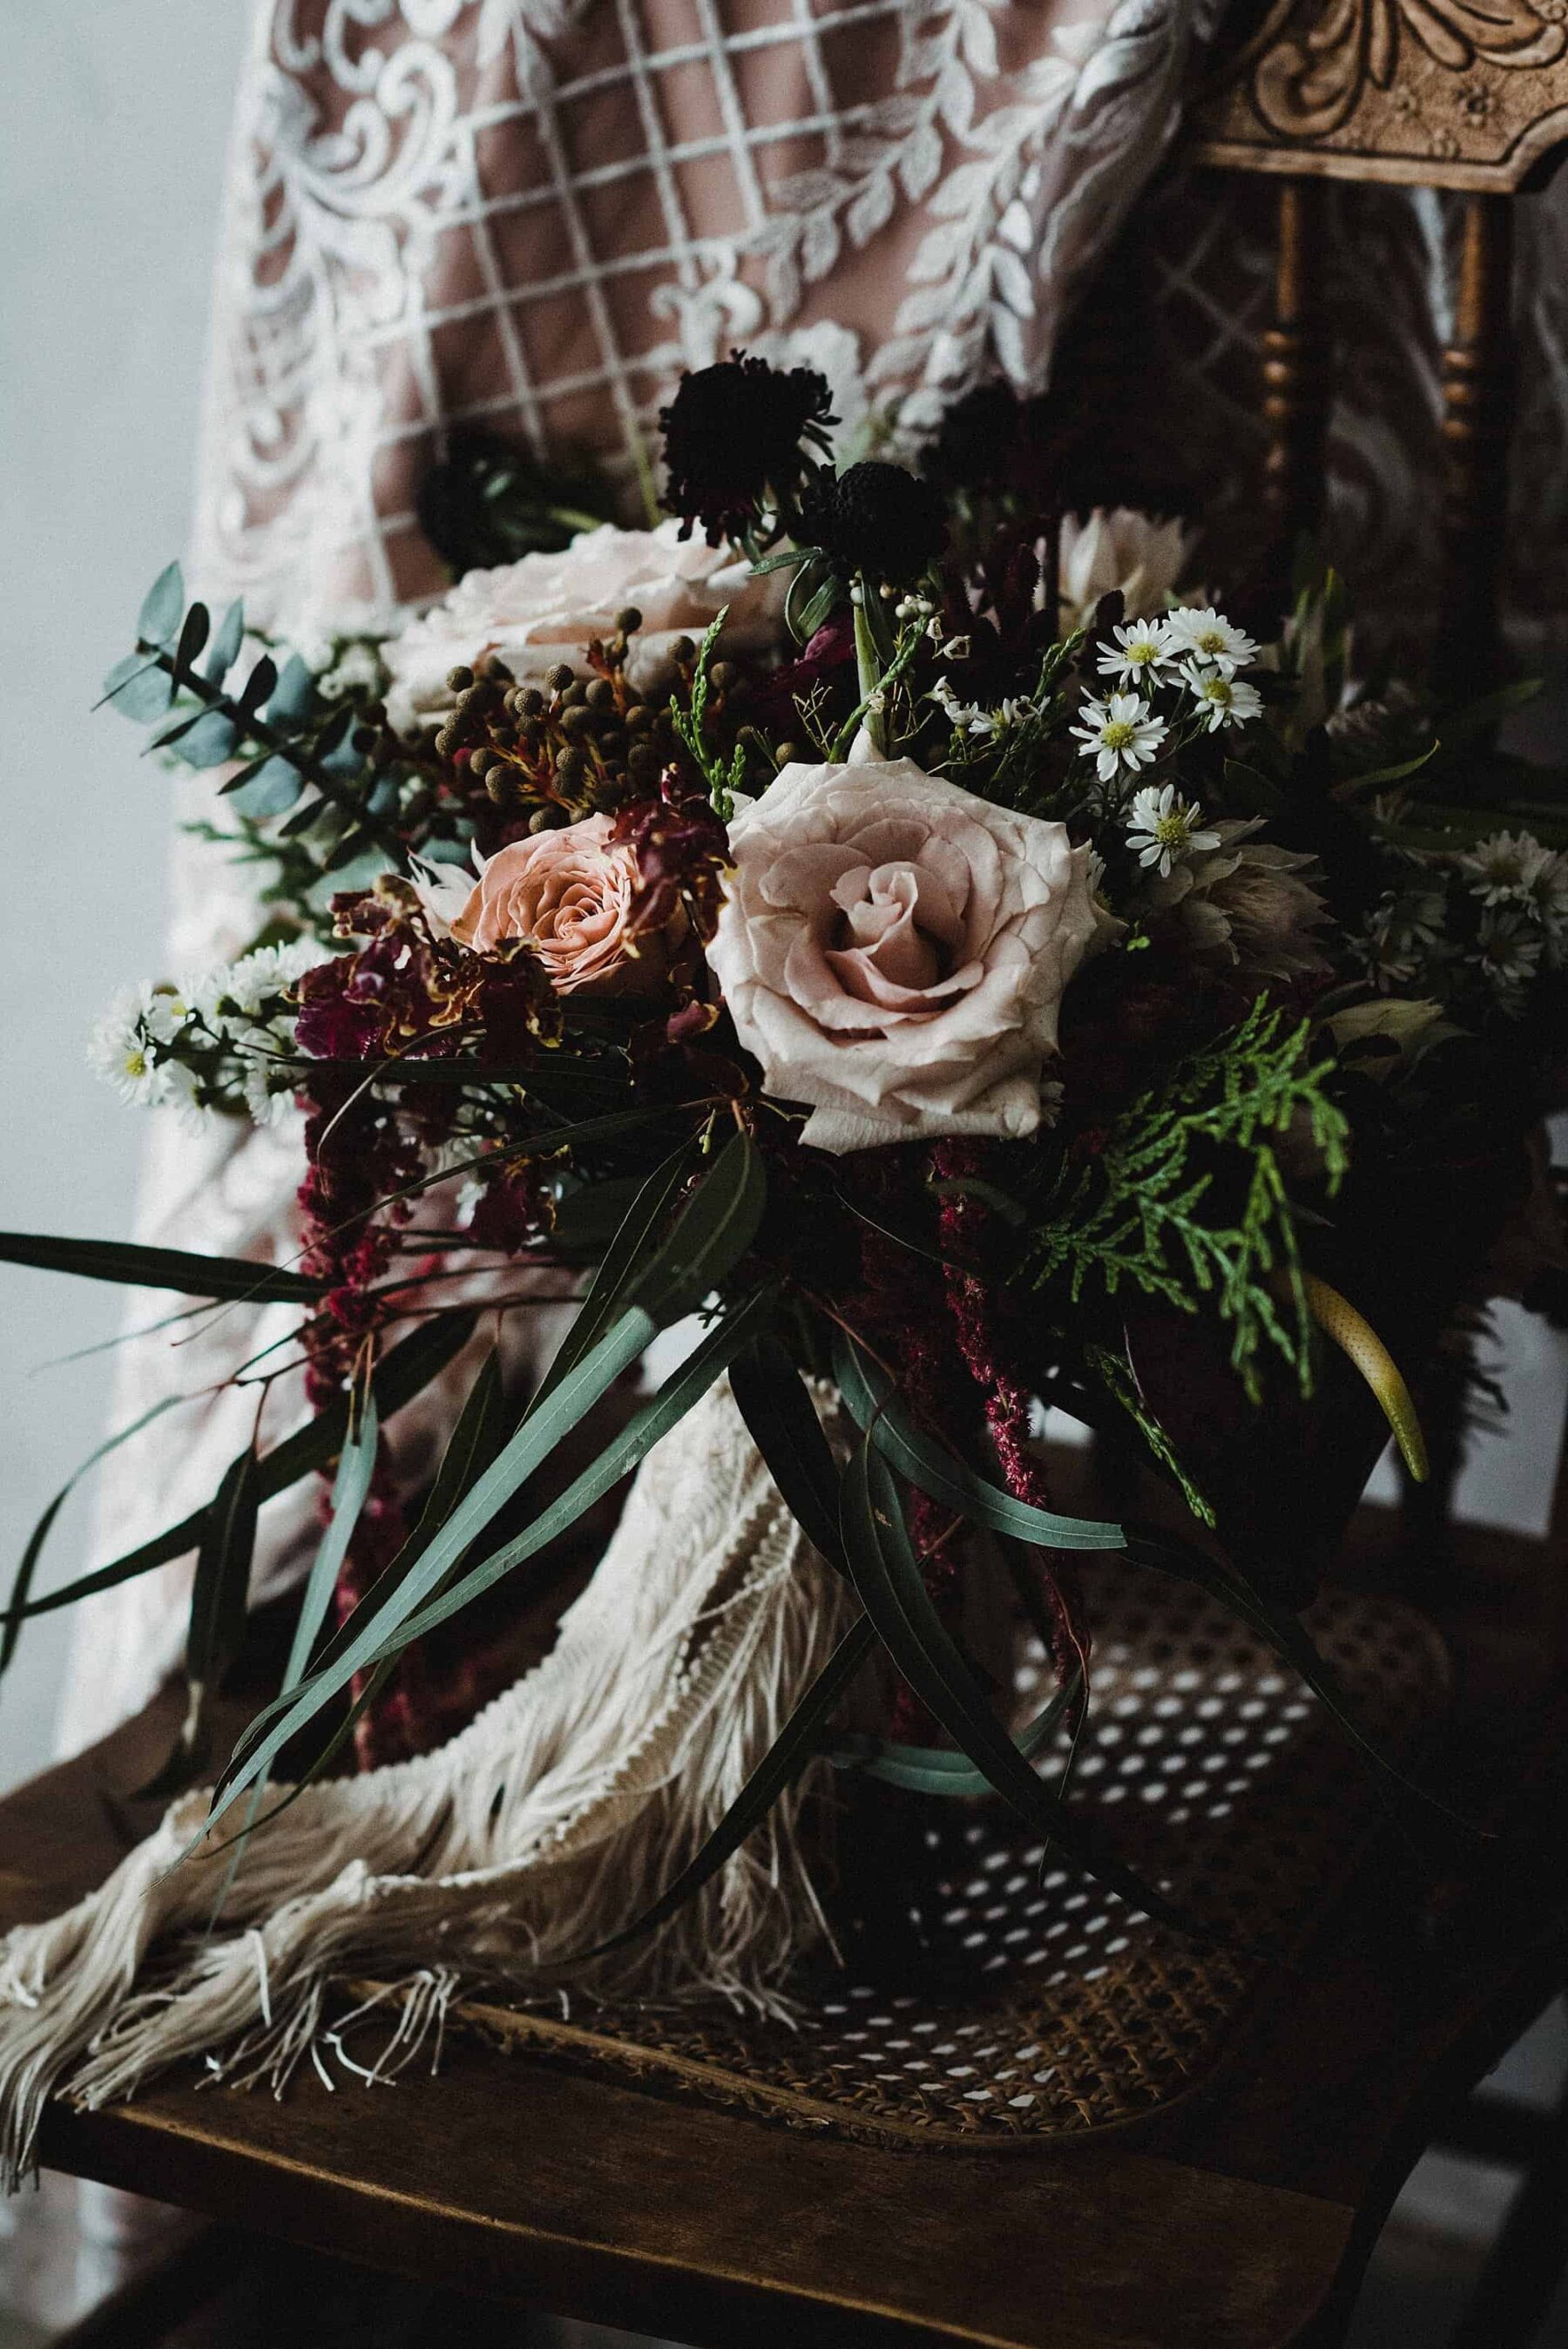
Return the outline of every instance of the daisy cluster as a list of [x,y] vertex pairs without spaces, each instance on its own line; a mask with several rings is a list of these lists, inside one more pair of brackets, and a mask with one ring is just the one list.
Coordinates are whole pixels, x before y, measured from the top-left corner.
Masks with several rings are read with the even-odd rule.
[[1204,827],[1202,805],[1182,797],[1174,782],[1146,782],[1127,797],[1127,788],[1139,775],[1173,756],[1199,735],[1245,725],[1263,714],[1263,696],[1240,672],[1257,660],[1261,647],[1253,637],[1212,607],[1177,607],[1164,616],[1114,626],[1095,666],[1110,688],[1101,696],[1086,695],[1071,734],[1084,761],[1093,761],[1096,781],[1115,802],[1138,863],[1166,876],[1183,857],[1219,845],[1219,835]]
[[285,1123],[294,1103],[297,981],[304,971],[325,958],[328,950],[311,938],[255,948],[232,964],[217,966],[186,979],[166,984],[140,983],[119,991],[95,1025],[87,1048],[89,1063],[129,1103],[139,1106],[174,1103],[193,1112],[247,1115],[260,1126]]
[[1552,850],[1528,832],[1502,830],[1460,853],[1405,852],[1406,878],[1376,906],[1357,944],[1359,957],[1381,991],[1417,990],[1447,1005],[1461,1008],[1469,997],[1491,1005],[1511,1019],[1522,1016],[1528,990],[1542,972],[1568,969],[1568,853]]

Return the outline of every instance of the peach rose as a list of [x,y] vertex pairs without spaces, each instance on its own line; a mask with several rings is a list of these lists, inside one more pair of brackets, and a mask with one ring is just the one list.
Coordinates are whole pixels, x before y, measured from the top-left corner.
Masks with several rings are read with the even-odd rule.
[[403,734],[439,723],[453,704],[448,673],[489,653],[499,654],[521,682],[540,684],[553,666],[564,661],[586,675],[585,648],[591,639],[613,635],[619,612],[631,605],[641,612],[644,625],[633,641],[627,673],[637,691],[663,689],[674,676],[669,647],[683,634],[698,640],[721,608],[729,609],[723,640],[727,656],[768,647],[777,635],[784,589],[780,574],[753,578],[748,564],[696,538],[683,542],[674,520],[650,530],[624,530],[609,524],[583,533],[558,554],[531,553],[512,564],[469,572],[440,603],[382,647],[390,682],[386,700],[390,724]]
[[743,1044],[759,1060],[769,1092],[813,1106],[802,1140],[833,1154],[947,1133],[1028,1134],[1040,1124],[1042,1061],[1056,1047],[1059,999],[1096,931],[1085,849],[1074,850],[1062,825],[1002,810],[902,759],[840,766],[791,765],[730,826],[735,869],[709,957]]
[[522,938],[534,950],[557,993],[636,991],[657,982],[667,968],[664,939],[655,935],[633,941],[628,921],[638,877],[634,850],[611,840],[611,819],[596,814],[573,825],[511,843],[485,863],[462,910],[450,924],[450,935],[478,953],[490,952],[506,941]]

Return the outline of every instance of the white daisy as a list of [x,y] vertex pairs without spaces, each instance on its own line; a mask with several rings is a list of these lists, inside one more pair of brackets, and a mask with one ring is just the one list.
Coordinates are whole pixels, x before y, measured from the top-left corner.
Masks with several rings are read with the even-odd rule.
[[1521,1010],[1522,990],[1536,975],[1544,947],[1541,934],[1523,913],[1507,905],[1489,906],[1481,915],[1478,936],[1480,969],[1504,1010]]
[[1174,864],[1192,853],[1211,850],[1221,845],[1221,834],[1202,828],[1202,811],[1200,802],[1185,801],[1170,783],[1162,787],[1149,785],[1137,792],[1126,816],[1130,847],[1136,853],[1142,866],[1157,867],[1161,878],[1169,875]]
[[1459,862],[1483,904],[1490,906],[1511,901],[1532,903],[1538,883],[1554,861],[1550,852],[1527,831],[1515,836],[1504,830],[1476,844],[1475,848],[1460,856]]
[[1173,652],[1189,654],[1197,660],[1212,665],[1227,676],[1258,658],[1259,644],[1212,607],[1200,609],[1179,607],[1171,611],[1166,622]]
[[208,973],[201,982],[201,1009],[209,1025],[219,1028],[239,1017],[253,1019],[266,1004],[282,997],[304,972],[327,958],[330,950],[313,938],[304,938],[284,944],[254,949],[232,965]]
[[86,1050],[89,1064],[130,1105],[149,1106],[168,1098],[170,1088],[167,1070],[155,1059],[153,1040],[147,1026],[148,1014],[155,999],[154,989],[147,983],[120,990],[93,1026]]
[[1142,698],[1132,694],[1111,694],[1105,701],[1088,697],[1081,707],[1084,723],[1070,730],[1073,737],[1084,745],[1082,755],[1095,755],[1099,780],[1112,781],[1123,771],[1134,772],[1153,761],[1169,730],[1164,720],[1154,716]]
[[1203,709],[1206,730],[1212,731],[1229,724],[1243,724],[1256,718],[1263,709],[1262,698],[1256,688],[1233,677],[1227,669],[1220,667],[1202,668],[1195,661],[1184,664],[1180,674]]
[[1100,675],[1116,678],[1121,685],[1138,687],[1173,664],[1176,655],[1175,642],[1166,620],[1144,620],[1117,626],[1112,632],[1114,643],[1101,648],[1097,666]]
[[1033,714],[1033,705],[1022,697],[1005,698],[995,709],[959,701],[946,678],[940,678],[931,693],[956,730],[977,739],[992,739]]

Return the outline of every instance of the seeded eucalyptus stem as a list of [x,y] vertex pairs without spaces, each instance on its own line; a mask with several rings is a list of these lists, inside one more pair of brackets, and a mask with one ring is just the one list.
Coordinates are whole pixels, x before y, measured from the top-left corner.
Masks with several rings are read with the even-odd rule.
[[165,647],[139,637],[137,648],[169,675],[177,688],[190,691],[209,709],[229,719],[238,732],[289,763],[328,801],[344,811],[401,870],[405,845],[395,830],[383,824],[362,800],[318,764],[314,756],[294,740],[281,733],[258,713],[246,709],[193,667],[180,662]]

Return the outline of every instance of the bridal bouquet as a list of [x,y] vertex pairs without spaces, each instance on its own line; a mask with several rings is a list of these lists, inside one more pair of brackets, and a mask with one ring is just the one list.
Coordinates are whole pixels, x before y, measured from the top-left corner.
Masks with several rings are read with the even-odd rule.
[[[1530,1132],[1552,1096],[1568,967],[1568,836],[1540,781],[1486,748],[1496,708],[1441,715],[1401,689],[1351,691],[1343,590],[1309,575],[1283,626],[1241,625],[1185,577],[1186,533],[1121,507],[1078,514],[1044,403],[988,388],[960,402],[929,449],[831,468],[823,379],[740,357],[685,379],[664,418],[667,519],[649,530],[602,526],[461,577],[446,600],[392,636],[286,654],[159,579],[107,697],[177,758],[215,775],[211,830],[255,867],[264,926],[240,962],[135,989],[99,1027],[93,1057],[129,1100],[298,1127],[302,1247],[278,1266],[13,1236],[5,1254],[227,1301],[296,1299],[309,1417],[232,1460],[209,1507],[75,1587],[98,1589],[194,1547],[190,1713],[167,1788],[201,1773],[210,1699],[236,1650],[261,1501],[298,1477],[330,1475],[331,1506],[284,1681],[179,1836],[249,1834],[280,1754],[307,1786],[357,1726],[362,1746],[432,1635],[536,1564],[723,1382],[818,1566],[832,1636],[721,1806],[641,1869],[650,1898],[584,1909],[583,1962],[663,1931],[824,1761],[937,1796],[993,1791],[1140,1908],[1165,1901],[1030,1759],[1084,1704],[1093,1658],[1081,1585],[1131,1560],[1218,1593],[1336,1709],[1335,1682],[1299,1619],[1334,1526],[1298,1521],[1303,1463],[1344,1513],[1371,1462],[1358,1413],[1369,1390],[1419,1478],[1418,1374],[1528,1184]],[[1139,1524],[1061,1515],[1033,1440],[1042,1405],[1066,1411],[1147,1472]],[[963,1607],[983,1576],[1038,1630],[1056,1672],[1046,1712],[1020,1725],[966,1640]],[[407,1494],[388,1477],[384,1423],[460,1356],[472,1380],[434,1483]],[[498,1337],[536,1309],[549,1274],[581,1298],[568,1332],[531,1392],[511,1392]],[[542,1481],[596,1407],[621,1392],[620,1421],[565,1483]],[[886,1661],[880,1716],[846,1728],[845,1697],[879,1646]],[[624,1392],[653,1340],[679,1323],[660,1383]],[[6,1619],[10,1642],[28,1610],[34,1549]]]

